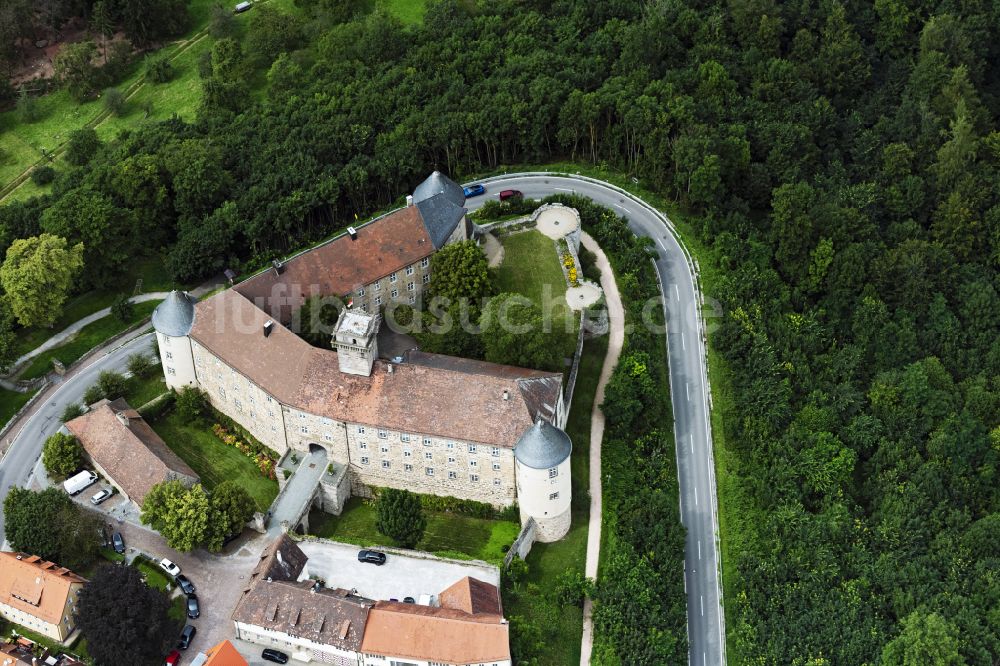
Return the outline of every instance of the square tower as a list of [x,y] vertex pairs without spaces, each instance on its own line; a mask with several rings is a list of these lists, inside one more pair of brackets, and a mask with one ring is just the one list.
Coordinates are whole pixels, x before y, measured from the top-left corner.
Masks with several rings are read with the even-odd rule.
[[377,336],[380,323],[380,315],[348,309],[343,310],[338,318],[333,340],[333,345],[337,352],[340,371],[344,373],[371,376],[374,360],[378,353]]

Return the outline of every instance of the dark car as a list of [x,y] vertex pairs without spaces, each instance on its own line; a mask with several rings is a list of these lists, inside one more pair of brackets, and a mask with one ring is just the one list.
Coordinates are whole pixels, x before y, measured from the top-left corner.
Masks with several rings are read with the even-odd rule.
[[468,198],[485,194],[486,190],[485,186],[481,184],[474,184],[467,187],[463,188],[464,196]]
[[125,550],[125,545],[121,533],[116,532],[113,534],[112,541],[113,547],[115,552],[120,554],[124,554]]
[[415,599],[412,597],[408,596],[403,599],[404,604],[405,603],[410,604],[415,604]]
[[192,625],[185,625],[182,631],[177,647],[184,650],[188,648],[196,633],[196,628]]
[[502,201],[513,198],[523,198],[523,194],[520,190],[509,189],[508,190],[504,190],[499,193],[499,200]]
[[193,584],[185,575],[181,574],[176,577],[176,582],[185,595],[193,595],[195,592],[195,587]]
[[187,617],[194,620],[200,616],[200,609],[198,599],[196,595],[192,594],[187,597]]
[[386,561],[386,555],[381,552],[370,550],[361,550],[358,554],[358,562],[371,563],[378,565],[383,565]]
[[271,648],[267,648],[262,651],[261,655],[264,660],[276,663],[283,664],[287,663],[288,657],[285,653]]

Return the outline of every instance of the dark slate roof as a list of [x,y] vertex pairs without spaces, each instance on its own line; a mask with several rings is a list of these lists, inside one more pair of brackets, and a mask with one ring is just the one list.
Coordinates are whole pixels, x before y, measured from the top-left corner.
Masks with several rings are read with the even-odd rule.
[[548,422],[540,419],[529,429],[523,434],[514,448],[514,457],[522,464],[535,469],[546,469],[554,467],[560,464],[570,456],[572,449],[571,440],[565,432],[555,427]]
[[295,582],[305,567],[308,558],[287,534],[283,534],[262,552],[260,560],[251,575],[251,581],[270,579]]
[[166,336],[177,337],[187,336],[194,324],[194,298],[185,292],[174,290],[156,307],[152,315],[152,323],[156,331]]
[[415,205],[420,214],[427,232],[430,237],[435,249],[440,249],[451,235],[462,220],[465,214],[465,208],[455,203],[447,193],[440,193],[419,201],[415,200]]
[[444,194],[447,200],[460,208],[464,206],[465,202],[464,190],[461,186],[440,172],[435,170],[431,175],[416,187],[413,193],[413,202],[418,203],[431,198],[439,194]]

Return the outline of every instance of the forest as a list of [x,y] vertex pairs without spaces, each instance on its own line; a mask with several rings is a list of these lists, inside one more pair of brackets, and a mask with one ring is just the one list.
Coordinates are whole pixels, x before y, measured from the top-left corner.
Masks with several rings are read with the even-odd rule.
[[[724,435],[735,461],[738,506],[723,506],[730,549],[727,623],[731,663],[820,665],[996,664],[1000,658],[1000,279],[1000,49],[1000,4],[983,0],[789,0],[667,0],[432,2],[421,25],[406,27],[381,11],[355,11],[349,2],[303,0],[309,19],[291,20],[263,11],[249,26],[255,48],[222,38],[201,66],[203,101],[196,121],[150,124],[105,145],[79,152],[78,166],[60,165],[50,195],[0,207],[0,252],[16,240],[46,232],[83,245],[84,287],[114,284],[131,256],[162,251],[179,281],[262,264],[396,201],[436,166],[458,180],[505,165],[571,159],[619,170],[675,202],[719,269],[711,294],[723,313],[709,341],[727,370]],[[685,663],[684,650],[662,652],[662,598],[645,612],[630,598],[628,614],[598,624],[614,648],[602,654],[623,664]],[[638,518],[627,523],[638,557],[658,569],[657,524]],[[638,451],[653,444],[647,423],[630,433],[615,429],[613,437]],[[250,95],[247,80],[262,63],[267,69],[267,93]],[[597,602],[612,607],[621,575],[597,590]]]

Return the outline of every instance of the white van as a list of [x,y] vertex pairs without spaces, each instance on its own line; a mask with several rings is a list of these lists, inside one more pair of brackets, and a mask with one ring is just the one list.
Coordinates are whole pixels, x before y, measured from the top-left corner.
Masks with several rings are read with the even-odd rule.
[[93,484],[98,480],[98,476],[93,471],[84,470],[63,482],[64,488],[71,496],[76,495]]

